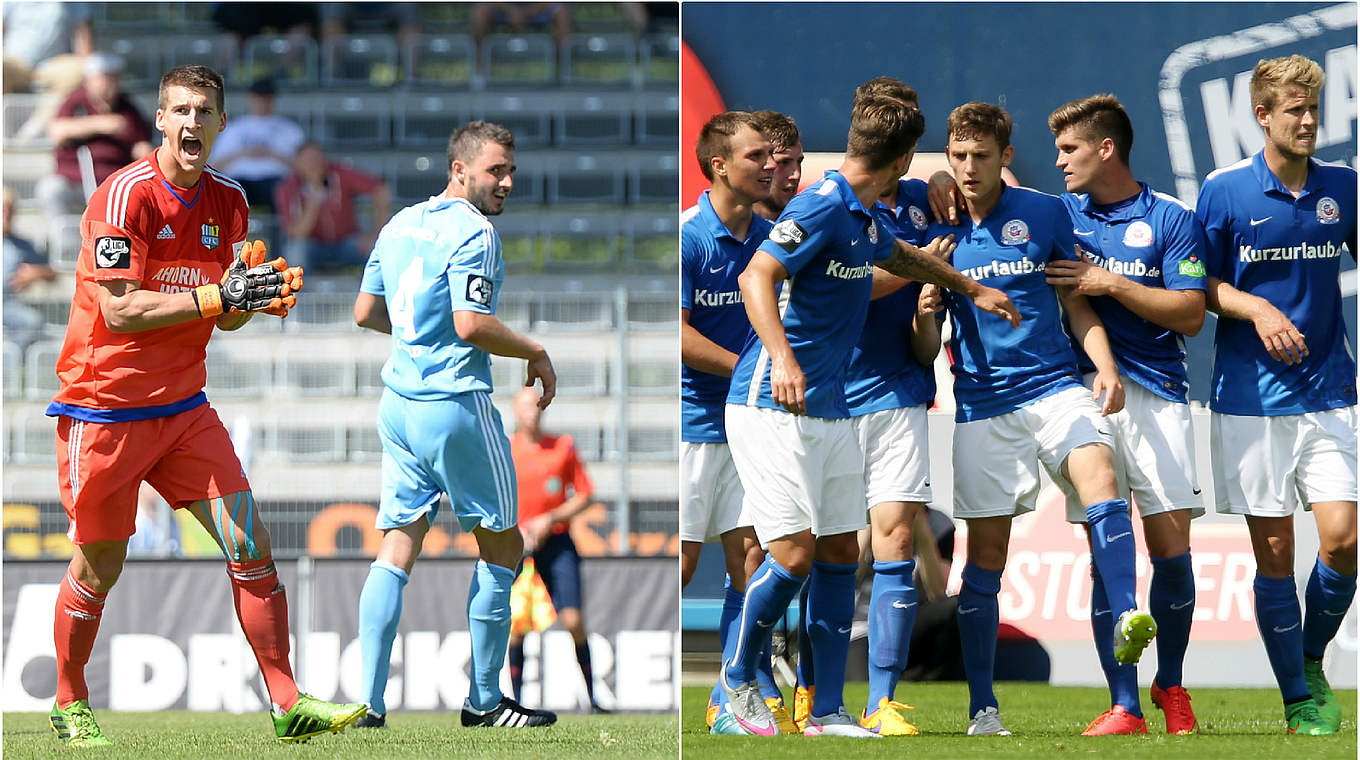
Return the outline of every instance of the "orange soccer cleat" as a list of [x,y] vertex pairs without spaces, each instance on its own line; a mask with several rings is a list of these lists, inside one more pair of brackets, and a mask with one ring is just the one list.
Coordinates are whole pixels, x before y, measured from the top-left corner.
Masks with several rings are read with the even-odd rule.
[[1183,687],[1178,685],[1162,690],[1154,679],[1151,688],[1151,702],[1165,713],[1167,734],[1187,735],[1199,732],[1196,718],[1190,704],[1191,697]]
[[1137,717],[1126,711],[1122,705],[1116,705],[1093,720],[1081,734],[1085,736],[1147,734],[1147,727],[1146,720],[1141,717]]

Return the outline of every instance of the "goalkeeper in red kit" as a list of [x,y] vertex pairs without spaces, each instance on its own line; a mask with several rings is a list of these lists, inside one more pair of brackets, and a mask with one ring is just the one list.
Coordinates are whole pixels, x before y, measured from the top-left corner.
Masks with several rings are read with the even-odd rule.
[[58,478],[74,553],[57,595],[54,635],[59,677],[50,725],[66,744],[79,747],[109,745],[90,709],[84,675],[107,596],[120,574],[135,521],[138,488],[145,480],[173,506],[189,510],[222,547],[240,624],[269,690],[277,739],[289,743],[345,728],[364,714],[364,704],[332,705],[299,692],[290,668],[287,602],[272,560],[269,537],[226,429],[204,395],[206,345],[214,329],[238,330],[258,311],[285,317],[302,285],[302,271],[280,259],[267,261],[263,242],[246,243],[248,203],[240,185],[206,165],[213,143],[226,124],[222,77],[207,67],[192,65],[173,69],[161,79],[155,125],[164,137],[162,145],[143,159],[115,172],[95,191],[81,220],[81,248],[76,267],[76,286],[66,336],[55,368],[61,385],[46,414],[57,418]]

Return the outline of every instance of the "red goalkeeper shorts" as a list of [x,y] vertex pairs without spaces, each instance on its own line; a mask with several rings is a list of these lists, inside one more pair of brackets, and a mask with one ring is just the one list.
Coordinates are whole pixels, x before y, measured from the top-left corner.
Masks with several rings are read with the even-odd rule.
[[183,508],[196,501],[220,497],[251,488],[228,434],[216,412],[207,404],[167,417],[116,423],[92,423],[65,416],[58,417],[57,442],[58,477],[62,502],[70,521],[68,536],[74,544],[129,539],[134,533],[140,482],[147,481],[173,508]]

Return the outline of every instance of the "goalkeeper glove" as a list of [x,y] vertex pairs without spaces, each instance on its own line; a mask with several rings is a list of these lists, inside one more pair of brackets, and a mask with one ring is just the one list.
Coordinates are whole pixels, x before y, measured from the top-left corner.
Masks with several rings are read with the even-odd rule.
[[220,284],[199,286],[192,293],[201,317],[217,316],[225,312],[251,312],[260,311],[282,317],[296,304],[295,292],[302,290],[302,267],[288,267],[286,260],[282,258],[265,261],[266,247],[262,240],[244,245],[240,256],[225,273]]

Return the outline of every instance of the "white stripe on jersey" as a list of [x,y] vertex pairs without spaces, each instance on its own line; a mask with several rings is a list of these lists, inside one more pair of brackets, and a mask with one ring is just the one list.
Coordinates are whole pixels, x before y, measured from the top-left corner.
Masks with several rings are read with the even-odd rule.
[[155,177],[155,172],[148,161],[126,171],[115,179],[108,192],[104,222],[122,229],[126,226],[126,209],[132,189],[137,183]]
[[495,418],[494,409],[488,393],[477,392],[473,394],[476,401],[478,422],[491,466],[491,472],[498,496],[500,515],[507,526],[514,524],[518,520],[511,520],[509,510],[516,506],[514,495],[515,476],[513,465],[506,455],[503,444],[504,433],[493,424]]
[[1206,180],[1214,178],[1219,175],[1228,172],[1242,169],[1251,166],[1253,159],[1252,155],[1245,158],[1233,164],[1212,171],[1206,176]]
[[837,186],[834,180],[827,179],[818,187],[815,193],[822,196],[828,196],[837,190]]
[[1188,205],[1175,196],[1157,191],[1153,190],[1153,194],[1155,197],[1172,203],[1187,211],[1193,212],[1193,208]]
[[[769,354],[762,340],[760,351],[753,369],[751,382],[748,388],[746,406],[756,406],[761,388],[763,387],[766,370],[766,366],[769,362]],[[782,323],[789,307],[790,298],[795,279],[791,276],[786,282],[780,293],[778,308],[779,317]],[[773,389],[771,385],[772,396],[773,398]]]
[[243,200],[249,205],[247,196],[243,186],[236,181],[224,175],[210,167],[207,167],[205,172],[222,183],[237,190],[241,195]]

